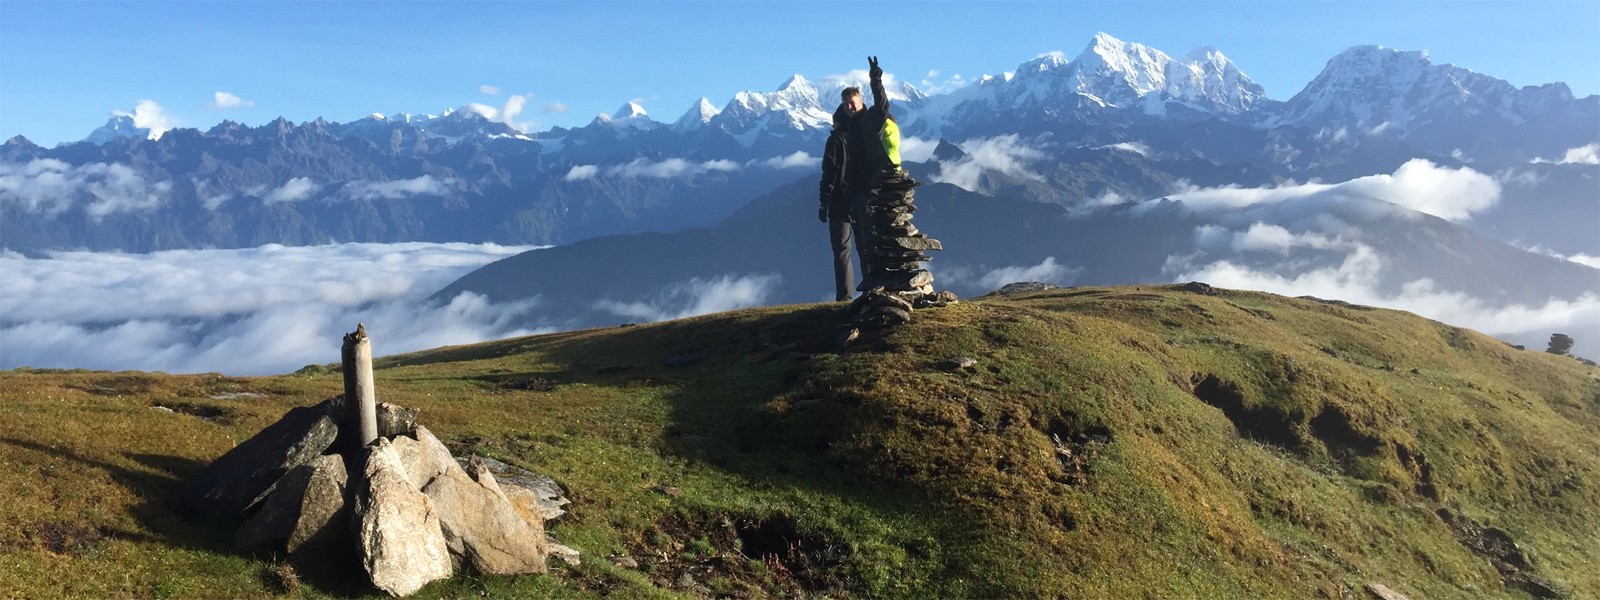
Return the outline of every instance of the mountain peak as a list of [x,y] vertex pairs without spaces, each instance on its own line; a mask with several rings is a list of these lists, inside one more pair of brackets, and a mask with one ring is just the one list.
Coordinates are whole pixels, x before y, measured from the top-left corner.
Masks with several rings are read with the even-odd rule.
[[612,116],[612,120],[618,120],[639,117],[647,117],[647,113],[643,106],[637,102],[630,101],[621,106]]
[[814,90],[815,89],[806,78],[799,74],[794,74],[776,89],[780,92],[794,90]]
[[702,97],[679,119],[672,126],[673,130],[684,131],[699,128],[710,122],[720,111],[706,98]]
[[152,138],[152,129],[137,126],[135,119],[132,115],[124,114],[115,114],[102,126],[94,130],[83,140],[96,145],[104,145],[118,139],[129,138],[137,139]]

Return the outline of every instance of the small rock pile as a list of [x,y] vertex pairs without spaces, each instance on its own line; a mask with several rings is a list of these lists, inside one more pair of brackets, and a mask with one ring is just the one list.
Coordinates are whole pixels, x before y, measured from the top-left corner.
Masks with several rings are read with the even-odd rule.
[[890,327],[909,322],[911,313],[916,308],[945,305],[957,300],[950,291],[934,293],[932,275],[920,264],[933,258],[923,253],[943,249],[940,242],[921,233],[911,222],[915,211],[914,188],[922,185],[902,169],[886,171],[876,182],[876,197],[866,208],[865,238],[862,242],[861,258],[864,277],[857,290],[865,292],[850,305],[848,318],[839,335],[839,346],[845,347],[858,336],[861,328]]
[[416,410],[378,402],[378,439],[366,448],[339,438],[346,405],[340,396],[314,406],[291,409],[283,418],[215,460],[188,482],[178,501],[181,512],[192,517],[244,518],[235,538],[242,547],[281,549],[292,555],[326,557],[355,550],[374,587],[396,596],[410,595],[431,581],[448,577],[465,565],[482,573],[501,575],[543,573],[553,544],[544,535],[544,521],[565,513],[560,507],[568,502],[553,480],[477,455],[457,460],[428,429],[416,423]]

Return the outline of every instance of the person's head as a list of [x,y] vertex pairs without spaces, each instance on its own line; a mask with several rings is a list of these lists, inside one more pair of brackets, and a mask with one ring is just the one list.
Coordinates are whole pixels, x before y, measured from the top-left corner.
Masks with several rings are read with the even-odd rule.
[[854,114],[864,110],[865,106],[862,96],[861,90],[857,87],[852,86],[844,89],[841,93],[841,99],[843,104],[848,107],[850,113]]

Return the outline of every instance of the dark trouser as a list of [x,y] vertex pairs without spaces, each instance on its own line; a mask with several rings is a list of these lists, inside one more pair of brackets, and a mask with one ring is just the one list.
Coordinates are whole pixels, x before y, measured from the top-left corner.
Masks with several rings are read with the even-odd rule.
[[852,299],[854,283],[851,260],[852,240],[860,244],[859,226],[836,216],[829,218],[828,226],[833,255],[833,262],[836,290],[836,300],[843,301]]
[[855,244],[863,281],[870,275],[869,262],[865,256],[866,248],[871,245],[873,233],[868,219],[867,208],[870,202],[876,197],[871,187],[852,195],[850,209],[851,216],[854,222]]

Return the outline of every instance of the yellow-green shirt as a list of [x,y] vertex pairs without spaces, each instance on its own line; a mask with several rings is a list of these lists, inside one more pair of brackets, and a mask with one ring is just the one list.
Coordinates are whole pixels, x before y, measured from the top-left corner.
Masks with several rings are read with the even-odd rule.
[[897,167],[901,165],[901,158],[899,149],[900,141],[900,134],[897,124],[892,120],[885,120],[881,135],[882,139],[882,143],[891,164]]

